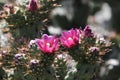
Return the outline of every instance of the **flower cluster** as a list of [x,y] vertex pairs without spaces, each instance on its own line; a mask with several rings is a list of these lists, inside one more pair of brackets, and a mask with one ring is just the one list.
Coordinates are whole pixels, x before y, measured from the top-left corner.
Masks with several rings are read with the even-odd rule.
[[[52,53],[58,50],[58,49],[60,45],[60,44],[65,47],[67,48],[71,48],[80,44],[82,39],[83,38],[87,38],[85,37],[90,38],[88,37],[93,38],[94,38],[94,33],[93,35],[92,31],[89,26],[86,26],[84,30],[83,31],[80,29],[73,29],[73,28],[68,31],[63,31],[60,37],[58,38],[57,38],[54,36],[48,36],[47,34],[43,34],[42,39],[35,39],[36,44],[37,44],[39,49],[45,53]],[[31,45],[31,42],[30,43]]]
[[110,50],[109,49],[108,47],[112,44],[108,41],[107,43],[104,39],[104,41],[101,41],[101,38],[99,38],[96,36],[95,35],[90,28],[90,27],[91,26],[87,25],[84,30],[78,29],[73,29],[73,28],[67,31],[63,31],[60,37],[58,38],[57,38],[54,36],[48,36],[47,34],[43,34],[42,38],[40,39],[35,39],[35,43],[37,44],[39,50],[43,52],[44,53],[49,53],[51,54],[57,52],[59,49],[61,52],[61,46],[65,48],[65,49],[69,51],[69,53],[73,58],[75,60],[81,62],[81,61],[84,62],[84,61],[88,63],[88,62],[93,63],[99,60],[101,55],[103,54],[103,55]]
[[[90,80],[94,77],[96,76],[95,64],[98,60],[102,62],[102,56],[104,56],[110,49],[108,47],[112,45],[102,37],[102,38],[97,37],[92,31],[89,25],[86,26],[83,30],[81,29],[73,28],[69,30],[64,30],[58,38],[56,35],[51,35],[43,34],[48,27],[47,27],[51,22],[49,18],[49,15],[52,10],[55,6],[63,6],[58,4],[60,0],[24,0],[20,1],[25,2],[24,6],[19,3],[12,4],[14,3],[9,4],[5,4],[2,11],[0,11],[0,17],[1,19],[5,19],[8,26],[5,31],[6,34],[6,31],[10,32],[13,38],[9,37],[9,35],[5,35],[10,39],[11,44],[13,42],[12,46],[10,46],[10,50],[5,48],[6,49],[0,49],[0,77],[5,74],[2,71],[2,69],[8,69],[13,68],[14,74],[13,78],[9,78],[5,73],[6,80],[10,79],[13,80],[32,80],[42,80],[75,80],[73,79],[82,80]],[[39,35],[39,34],[42,35],[41,38],[37,38],[33,40],[30,39],[32,39]],[[72,72],[72,68],[75,67],[74,69],[74,73]],[[68,78],[70,79],[65,79],[66,76],[70,77]],[[7,71],[4,70],[6,74]],[[53,20],[53,24],[54,26],[54,22]]]
[[[11,14],[15,14],[19,9],[18,10],[19,7],[12,4],[5,4],[3,7],[3,11],[7,13],[8,15]],[[39,7],[38,0],[29,0],[29,4],[27,6],[26,4],[26,9],[29,11],[33,12],[39,9]]]
[[[4,51],[0,53],[0,60],[4,58],[6,62],[2,63],[5,65],[5,64],[8,65],[8,62],[6,60],[10,61],[11,59],[11,63],[9,63],[9,65],[16,66],[15,70],[16,70],[17,73],[17,70],[25,71],[23,73],[27,72],[31,72],[33,74],[38,77],[39,75],[42,76],[48,75],[48,71],[49,72],[53,75],[56,74],[57,77],[58,75],[60,79],[58,80],[64,80],[64,79],[67,74],[69,75],[67,70],[71,70],[69,69],[71,66],[69,67],[68,63],[72,63],[70,62],[73,58],[73,61],[78,63],[76,67],[78,73],[82,65],[84,67],[83,71],[84,73],[84,70],[89,69],[88,67],[92,66],[98,61],[102,60],[102,56],[108,51],[109,51],[109,46],[111,46],[111,44],[103,38],[95,36],[95,35],[92,31],[89,25],[87,25],[83,30],[75,28],[75,29],[73,28],[67,31],[63,31],[59,37],[52,35],[43,34],[41,37],[42,38],[37,38],[33,40],[31,40],[23,49],[23,45],[21,48],[17,48],[18,51]],[[52,73],[53,72],[49,69],[52,69],[53,67],[55,71],[54,72],[56,73]],[[89,65],[91,65],[87,67],[81,64]],[[94,70],[92,67],[91,70],[94,72]],[[92,74],[94,74],[93,73],[89,73]],[[85,74],[87,74],[86,72]],[[81,76],[83,76],[82,74]],[[47,78],[46,80],[48,80]],[[87,80],[89,80],[88,78]],[[15,54],[16,53],[18,54]],[[14,63],[16,64],[13,64]],[[29,70],[31,71],[28,71]]]

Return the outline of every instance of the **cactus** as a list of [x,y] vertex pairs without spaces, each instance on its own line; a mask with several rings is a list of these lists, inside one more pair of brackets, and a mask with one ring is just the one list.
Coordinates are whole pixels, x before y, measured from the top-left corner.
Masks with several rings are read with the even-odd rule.
[[63,58],[61,59],[57,58],[54,63],[55,71],[55,73],[57,80],[64,80],[67,73],[67,67],[66,62]]

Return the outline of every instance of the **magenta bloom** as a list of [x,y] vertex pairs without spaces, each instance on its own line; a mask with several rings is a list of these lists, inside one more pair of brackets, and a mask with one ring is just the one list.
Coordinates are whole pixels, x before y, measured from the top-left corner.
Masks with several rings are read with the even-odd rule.
[[90,25],[87,25],[84,30],[83,32],[83,36],[86,37],[94,37],[94,35],[92,31],[89,26]]
[[68,48],[70,48],[78,44],[79,42],[80,34],[80,30],[76,29],[72,29],[68,31],[64,31],[61,36],[60,39],[62,45]]
[[56,49],[57,51],[59,46],[58,43],[59,42],[58,39],[54,36],[49,36],[46,34],[45,33],[42,37],[42,39],[37,39],[35,40],[38,47],[42,52],[47,53],[52,53],[56,51]]
[[38,8],[38,3],[37,2],[39,1],[35,0],[30,0],[29,3],[29,5],[27,5],[28,10],[34,12],[32,11],[36,11]]

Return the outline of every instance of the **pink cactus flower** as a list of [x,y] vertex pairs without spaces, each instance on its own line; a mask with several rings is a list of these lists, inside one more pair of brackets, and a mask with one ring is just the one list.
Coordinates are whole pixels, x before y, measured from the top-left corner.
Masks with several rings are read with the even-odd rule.
[[39,7],[38,4],[38,0],[30,0],[28,6],[27,4],[27,9],[32,12],[36,11]]
[[47,53],[51,53],[49,54],[56,52],[54,51],[58,50],[59,46],[58,43],[59,41],[57,40],[59,39],[54,36],[48,36],[47,34],[43,34],[42,39],[37,39],[35,40],[38,47],[42,52]]
[[64,31],[61,36],[60,39],[62,45],[68,48],[70,48],[78,44],[79,43],[80,35],[80,30],[78,29],[72,29],[68,31]]
[[84,30],[83,32],[83,36],[86,37],[94,37],[94,35],[92,31],[89,26],[90,25],[87,25]]

